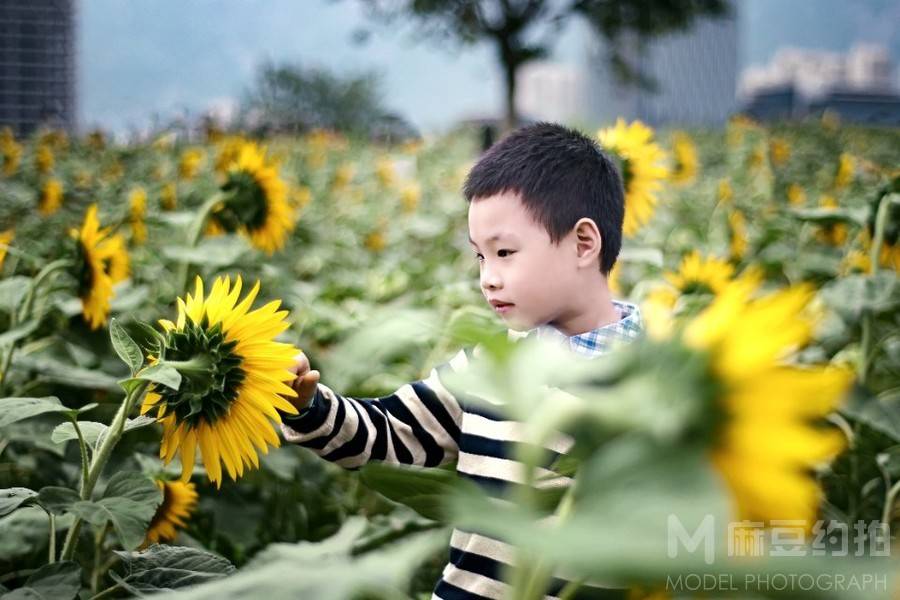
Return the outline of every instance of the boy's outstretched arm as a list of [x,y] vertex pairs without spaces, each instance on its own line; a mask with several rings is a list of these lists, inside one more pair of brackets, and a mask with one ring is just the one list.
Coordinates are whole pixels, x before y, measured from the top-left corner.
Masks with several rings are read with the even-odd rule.
[[356,398],[341,396],[319,381],[319,371],[309,369],[309,363],[303,352],[297,356],[295,365],[297,376],[292,385],[299,397],[290,399],[301,412],[297,415],[282,414],[281,431],[286,441],[307,447],[323,458],[350,469],[355,469],[370,461],[434,467],[457,459],[461,424],[463,412],[459,402],[441,382],[441,376],[447,369],[460,370],[468,363],[468,357],[463,349],[449,361],[433,369],[427,378],[404,385],[391,394],[378,398]]

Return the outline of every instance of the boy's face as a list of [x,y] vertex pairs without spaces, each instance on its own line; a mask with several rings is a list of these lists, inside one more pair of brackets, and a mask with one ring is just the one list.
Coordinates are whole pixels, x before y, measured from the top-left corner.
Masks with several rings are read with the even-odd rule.
[[480,279],[481,289],[488,302],[497,301],[511,304],[503,308],[492,307],[512,329],[523,331],[537,326],[567,318],[569,312],[567,300],[577,293],[577,276],[576,249],[571,233],[556,246],[551,242],[549,233],[528,214],[517,193],[506,192],[496,195],[472,200],[469,205],[468,222],[470,242],[480,265]]

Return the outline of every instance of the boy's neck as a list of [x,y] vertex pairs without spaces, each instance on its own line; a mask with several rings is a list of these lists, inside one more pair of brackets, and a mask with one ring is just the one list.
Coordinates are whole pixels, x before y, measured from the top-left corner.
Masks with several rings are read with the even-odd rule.
[[576,304],[570,307],[568,311],[562,314],[556,319],[548,323],[569,337],[581,334],[619,321],[621,317],[619,311],[613,304],[606,277],[592,278],[590,282],[586,284],[587,289],[582,291],[577,295]]

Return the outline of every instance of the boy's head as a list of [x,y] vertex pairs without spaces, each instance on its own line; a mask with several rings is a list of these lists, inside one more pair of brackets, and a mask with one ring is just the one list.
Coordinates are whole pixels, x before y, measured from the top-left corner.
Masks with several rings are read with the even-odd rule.
[[624,213],[624,193],[621,178],[615,166],[594,141],[580,133],[555,124],[539,123],[516,131],[486,151],[469,174],[463,190],[469,205],[469,236],[480,265],[482,291],[488,300],[513,304],[509,308],[498,311],[511,322],[524,329],[569,318],[579,305],[577,299],[587,289],[604,283],[620,251]]

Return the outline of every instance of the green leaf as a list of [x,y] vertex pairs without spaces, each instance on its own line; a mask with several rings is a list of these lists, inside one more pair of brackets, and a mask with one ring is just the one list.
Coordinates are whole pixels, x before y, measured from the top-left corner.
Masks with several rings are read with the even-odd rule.
[[112,318],[110,324],[110,335],[113,346],[117,354],[129,367],[132,376],[139,371],[143,364],[144,360],[143,354],[139,346],[129,335],[116,318]]
[[154,544],[141,552],[113,551],[120,557],[125,571],[122,575],[110,573],[117,583],[131,593],[136,595],[167,591],[220,579],[235,572],[235,568],[229,561],[219,556],[203,550],[194,548]]
[[38,493],[28,488],[20,487],[13,487],[15,488],[0,489],[0,517],[4,516],[12,512],[24,504],[31,501]]
[[40,321],[35,319],[19,325],[12,329],[0,334],[0,347],[10,345],[19,340],[26,337],[38,328]]
[[63,561],[45,565],[30,575],[22,587],[3,595],[0,600],[71,600],[75,598],[81,588],[81,567],[75,561]]
[[74,489],[57,486],[45,486],[39,491],[37,501],[45,510],[54,514],[60,515],[70,511],[72,505],[80,501],[80,495]]
[[446,533],[441,530],[433,530],[408,536],[374,552],[355,557],[350,555],[355,541],[367,526],[363,517],[352,517],[345,521],[340,531],[330,538],[318,543],[272,544],[255,556],[253,560],[239,571],[228,577],[180,592],[178,597],[182,600],[197,600],[246,597],[297,598],[314,598],[318,600],[340,600],[377,594],[403,598],[410,578],[418,566],[447,544]]
[[894,311],[900,306],[900,286],[894,273],[880,272],[875,276],[853,275],[840,278],[823,287],[821,294],[823,301],[834,309],[847,321],[854,322],[858,321],[865,310],[877,315]]
[[93,389],[102,389],[114,392],[119,392],[120,388],[115,378],[102,371],[82,368],[70,363],[61,361],[47,356],[31,356],[18,352],[13,359],[13,366],[18,369],[35,371],[39,380],[60,384],[66,386]]
[[81,501],[72,505],[71,511],[92,524],[99,527],[111,521],[123,547],[130,550],[136,548],[142,543],[149,524],[162,498],[161,492],[149,478],[143,475],[134,473],[117,473],[110,480],[103,498],[97,502]]
[[161,251],[164,257],[173,261],[182,262],[197,265],[220,267],[233,265],[249,248],[241,238],[233,236],[222,236],[218,238],[207,238],[203,240],[195,247],[164,245]]
[[0,280],[0,309],[10,312],[16,308],[24,297],[32,280],[30,277],[20,276],[16,275]]
[[165,364],[155,364],[144,369],[137,373],[133,379],[149,381],[160,384],[175,390],[179,389],[181,381],[181,375],[175,368]]
[[[102,439],[109,427],[106,424],[89,421],[79,421],[79,426],[87,444],[92,447],[96,447]],[[54,429],[51,435],[51,440],[55,443],[63,443],[72,440],[77,439],[77,435],[74,426],[71,422],[66,422],[61,424]],[[149,425],[157,421],[152,417],[142,415],[132,419],[127,419],[123,429],[123,433]]]
[[408,506],[424,517],[446,523],[447,517],[443,509],[443,500],[453,487],[457,477],[454,472],[444,469],[429,469],[413,467],[398,467],[372,462],[364,466],[360,471],[361,478],[365,484],[390,499]]
[[791,214],[799,220],[827,225],[845,223],[857,226],[865,226],[868,216],[868,209],[864,207],[862,208],[831,208],[817,207],[815,208],[797,208],[789,210],[789,214]]
[[66,413],[72,410],[62,405],[59,399],[55,397],[9,397],[0,399],[0,427],[39,415],[47,413]]

